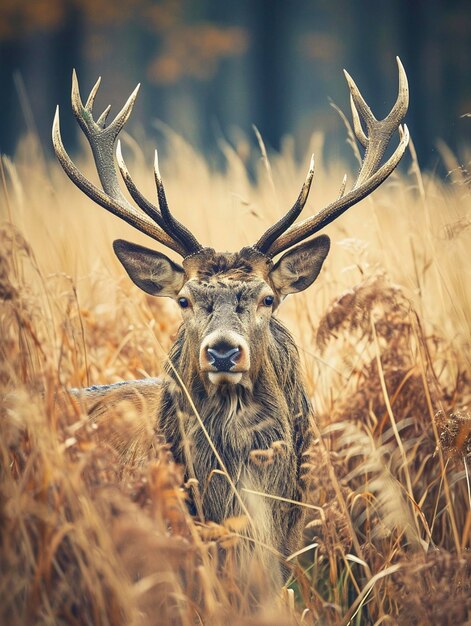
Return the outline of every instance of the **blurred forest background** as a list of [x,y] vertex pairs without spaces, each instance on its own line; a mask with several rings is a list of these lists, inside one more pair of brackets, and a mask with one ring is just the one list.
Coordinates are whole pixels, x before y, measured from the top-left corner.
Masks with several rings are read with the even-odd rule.
[[471,137],[471,41],[471,3],[467,0],[264,0],[119,0],[0,0],[0,82],[2,90],[0,124],[0,150],[12,155],[19,138],[29,130],[39,133],[48,156],[50,152],[50,131],[55,105],[61,104],[63,133],[68,147],[77,147],[78,130],[70,113],[69,97],[72,67],[77,69],[84,97],[100,74],[105,81],[99,95],[97,109],[111,103],[114,111],[121,106],[138,81],[143,83],[130,127],[132,133],[156,133],[156,120],[161,120],[207,154],[217,154],[217,142],[221,134],[233,142],[251,133],[251,123],[256,124],[269,147],[279,149],[285,135],[295,136],[297,155],[305,151],[312,131],[323,131],[333,157],[348,153],[340,120],[328,104],[330,98],[346,111],[348,105],[347,90],[341,71],[345,67],[352,74],[373,110],[379,115],[386,114],[395,99],[397,83],[396,55],[400,56],[408,74],[411,90],[411,104],[407,119],[417,149],[420,165],[435,169],[438,163],[437,140],[443,140],[457,155]]

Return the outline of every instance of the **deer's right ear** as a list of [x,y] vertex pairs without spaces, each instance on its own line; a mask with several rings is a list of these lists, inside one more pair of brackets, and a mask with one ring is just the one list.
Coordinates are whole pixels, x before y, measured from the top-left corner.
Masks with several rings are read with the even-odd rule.
[[270,272],[270,276],[274,286],[278,293],[283,296],[294,293],[301,292],[311,285],[317,277],[330,248],[330,241],[329,237],[325,235],[320,236],[306,241],[291,249],[283,255]]
[[154,296],[166,296],[174,298],[180,291],[185,281],[183,268],[161,253],[124,240],[115,240],[113,244],[113,248],[118,258],[133,282],[144,291]]

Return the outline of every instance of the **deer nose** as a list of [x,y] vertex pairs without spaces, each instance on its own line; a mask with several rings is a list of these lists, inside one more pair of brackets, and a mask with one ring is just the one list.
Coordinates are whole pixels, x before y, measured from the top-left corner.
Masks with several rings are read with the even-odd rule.
[[236,365],[241,353],[241,349],[238,347],[232,347],[228,348],[227,345],[222,345],[206,348],[208,363],[214,367],[219,371],[228,371]]
[[231,330],[224,330],[222,331],[218,330],[211,333],[205,337],[200,347],[199,356],[199,364],[202,371],[208,373],[226,373],[230,374],[248,372],[250,368],[250,348],[245,338],[238,333]]

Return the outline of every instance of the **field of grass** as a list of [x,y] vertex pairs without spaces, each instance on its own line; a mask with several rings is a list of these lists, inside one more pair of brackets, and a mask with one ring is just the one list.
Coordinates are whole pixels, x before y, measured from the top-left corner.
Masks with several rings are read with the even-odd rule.
[[[463,624],[471,622],[471,212],[470,176],[443,146],[442,159],[450,173],[445,182],[423,172],[408,151],[401,174],[394,174],[380,189],[325,230],[334,242],[324,270],[312,288],[285,301],[278,314],[294,334],[302,357],[306,382],[318,416],[318,432],[310,457],[312,482],[304,547],[292,560],[292,580],[276,599],[264,595],[264,572],[260,572],[257,613],[249,605],[249,591],[240,586],[230,557],[237,544],[237,525],[200,527],[187,513],[181,469],[173,465],[164,443],[154,439],[150,409],[120,411],[104,424],[90,422],[65,389],[159,375],[180,319],[175,303],[148,296],[133,286],[114,257],[110,243],[117,237],[150,245],[146,239],[81,195],[55,162],[45,160],[33,136],[23,139],[14,158],[1,160],[0,320],[2,408],[0,430],[0,624],[15,626],[34,624],[112,625],[203,624],[277,625],[292,624]],[[242,137],[236,147],[220,141],[226,164],[223,172],[213,172],[203,157],[168,130],[161,167],[172,209],[204,244],[231,251],[249,243],[296,198],[309,159],[298,165],[290,143],[270,158],[271,169],[259,160],[253,177],[247,174],[247,158],[256,163],[255,150]],[[317,156],[317,171],[305,215],[336,198],[346,165],[322,162],[322,137],[315,135],[310,146]],[[127,139],[123,149],[135,181],[148,197],[153,195],[152,146]],[[84,171],[94,177],[91,159],[84,150],[79,161]],[[222,544],[228,552],[225,568],[218,568],[218,549]],[[132,450],[122,451],[132,439]]]

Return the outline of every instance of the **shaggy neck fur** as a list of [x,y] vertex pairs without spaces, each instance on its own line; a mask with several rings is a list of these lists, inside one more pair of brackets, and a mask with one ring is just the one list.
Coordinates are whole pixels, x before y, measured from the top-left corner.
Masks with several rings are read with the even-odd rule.
[[[185,465],[187,478],[197,478],[204,519],[221,523],[225,518],[242,515],[241,507],[226,477],[212,471],[221,469],[202,429],[174,372],[174,367],[187,389],[211,439],[251,513],[257,520],[259,539],[277,547],[285,544],[290,527],[293,531],[287,543],[287,552],[298,543],[299,536],[294,523],[301,515],[300,508],[277,501],[247,496],[244,488],[296,500],[300,499],[300,464],[303,450],[308,443],[307,437],[310,415],[310,404],[300,383],[299,360],[296,347],[289,333],[280,322],[272,317],[264,346],[259,346],[259,351],[264,357],[252,375],[249,385],[209,385],[201,378],[196,359],[186,339],[186,333],[184,325],[170,354],[171,365],[167,365],[168,377],[158,423],[171,447],[176,461]],[[265,454],[268,462],[262,461]]]

